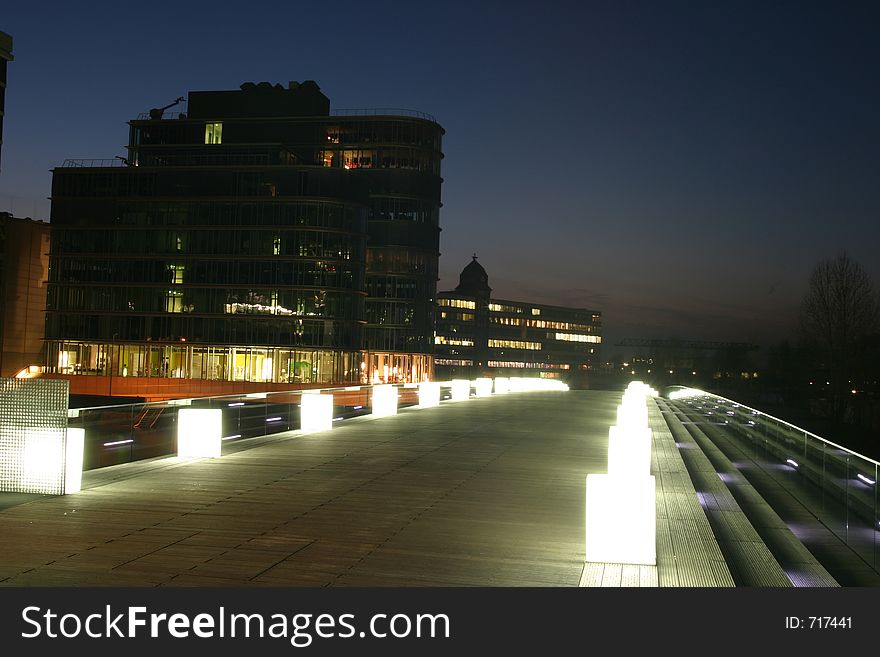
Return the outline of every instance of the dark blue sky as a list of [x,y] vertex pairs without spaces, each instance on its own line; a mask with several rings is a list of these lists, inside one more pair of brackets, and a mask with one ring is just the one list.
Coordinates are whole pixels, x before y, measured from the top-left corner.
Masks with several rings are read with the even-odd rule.
[[244,81],[316,80],[336,108],[403,107],[429,112],[445,127],[440,289],[455,287],[458,273],[476,250],[498,297],[589,307],[603,311],[607,344],[625,336],[773,341],[794,333],[796,312],[811,266],[845,248],[880,282],[880,83],[880,11],[874,2],[610,2],[287,2],[91,3],[5,1],[0,28],[13,36],[15,61],[10,64],[0,192],[0,208],[25,216],[47,217],[51,169],[67,158],[123,155],[129,119],[195,89],[235,89]]

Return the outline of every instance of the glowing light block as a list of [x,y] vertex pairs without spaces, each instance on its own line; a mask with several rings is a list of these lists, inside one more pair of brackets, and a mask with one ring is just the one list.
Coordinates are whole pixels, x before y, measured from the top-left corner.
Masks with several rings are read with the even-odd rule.
[[215,458],[221,456],[222,409],[203,409],[181,408],[178,412],[178,456],[185,458]]
[[83,466],[84,444],[85,430],[81,428],[67,428],[67,439],[65,451],[65,482],[64,493],[67,494],[79,492],[81,488]]
[[441,386],[439,382],[424,382],[419,384],[419,399],[418,408],[425,408],[439,406],[441,394]]
[[493,380],[490,378],[477,378],[474,383],[476,390],[476,397],[486,397],[491,396],[493,387]]
[[652,434],[648,427],[639,428],[633,427],[625,428],[613,425],[609,430],[608,474],[631,477],[650,476],[651,460]]
[[590,562],[656,565],[656,521],[655,480],[653,476],[631,477],[597,474],[588,474],[586,480],[586,531],[585,560]]
[[496,377],[494,380],[494,390],[495,394],[505,394],[509,392],[510,388],[510,380],[506,377]]
[[635,427],[639,428],[648,426],[648,419],[647,408],[643,405],[641,406],[630,404],[618,406],[617,415],[617,425],[623,427]]
[[0,491],[57,495],[65,493],[64,465],[67,436],[69,382],[61,380],[0,378]]
[[372,416],[377,417],[389,416],[397,414],[398,404],[398,394],[396,388],[390,384],[383,384],[381,385],[376,385],[372,387]]
[[[62,479],[65,453],[64,444],[64,430],[50,429],[31,429],[24,432],[24,447],[21,465],[20,486],[21,492],[41,492],[55,487],[56,483],[61,483]],[[63,493],[63,489],[57,492]]]
[[451,401],[462,401],[470,399],[470,390],[471,384],[469,380],[456,379],[451,381]]
[[520,377],[510,377],[509,380],[509,392],[521,392],[524,390],[523,385],[523,379]]
[[301,398],[301,420],[300,427],[302,431],[308,432],[323,431],[332,429],[333,413],[333,394],[304,393]]

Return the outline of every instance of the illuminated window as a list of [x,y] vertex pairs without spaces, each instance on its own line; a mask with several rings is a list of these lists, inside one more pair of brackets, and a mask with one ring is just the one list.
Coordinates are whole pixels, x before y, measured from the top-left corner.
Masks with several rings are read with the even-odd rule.
[[523,308],[515,306],[499,304],[497,303],[489,303],[489,310],[493,312],[501,312],[523,314]]
[[435,344],[447,345],[460,346],[474,346],[473,340],[460,339],[454,338],[450,338],[445,336],[437,335],[435,338]]
[[463,308],[473,310],[476,308],[476,303],[472,301],[460,299],[449,299],[443,298],[438,300],[438,305],[448,307]]
[[170,282],[173,284],[180,284],[184,283],[184,279],[185,265],[179,264],[173,264],[169,265],[170,275]]
[[468,359],[456,359],[434,358],[435,365],[448,366],[468,366],[468,367],[473,365],[473,361]]
[[540,343],[536,342],[513,340],[489,339],[488,342],[488,347],[493,348],[507,348],[518,349],[539,350],[542,348]]
[[555,333],[555,339],[557,340],[573,342],[596,343],[600,343],[602,339],[598,336],[590,335],[584,335],[564,333]]
[[530,363],[518,361],[497,361],[491,360],[487,362],[487,367],[498,368],[539,369],[569,370],[571,366],[567,364],[537,363]]
[[205,127],[205,144],[222,144],[222,122],[214,122],[212,123],[207,123]]
[[538,316],[541,314],[541,310],[538,308],[532,308],[531,310],[531,314],[534,316]]
[[280,255],[281,251],[281,239],[278,235],[273,238],[273,255]]
[[175,313],[179,313],[183,312],[183,294],[182,290],[168,290],[165,297],[165,308],[166,312]]

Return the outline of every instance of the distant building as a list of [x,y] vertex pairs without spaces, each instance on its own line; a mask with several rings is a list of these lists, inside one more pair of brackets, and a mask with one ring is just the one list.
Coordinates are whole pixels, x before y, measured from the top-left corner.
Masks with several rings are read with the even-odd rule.
[[0,377],[13,377],[32,366],[39,366],[43,363],[42,344],[45,316],[46,290],[49,262],[50,228],[49,224],[29,219],[14,218],[8,213],[0,212]]
[[435,341],[435,371],[437,379],[506,376],[537,376],[562,379],[579,384],[598,361],[598,353],[601,342],[601,315],[597,311],[521,301],[514,301],[492,298],[487,273],[475,257],[461,272],[459,285],[452,291],[438,293]]
[[[53,171],[52,206],[53,245],[47,314],[47,372],[73,378],[114,377],[112,394],[134,394],[173,379],[177,389],[193,393],[236,389],[236,383],[303,385],[368,382],[377,380],[420,381],[432,375],[433,317],[439,250],[440,165],[442,129],[431,116],[405,110],[361,110],[331,114],[329,100],[312,80],[287,86],[247,83],[233,91],[189,92],[187,113],[168,112],[183,98],[131,121],[127,156],[105,161],[69,161]],[[200,384],[226,382],[226,387]]]
[[12,54],[13,40],[11,36],[3,32],[0,32],[0,157],[2,155],[3,122],[5,111],[5,91],[7,84],[7,62],[14,59]]

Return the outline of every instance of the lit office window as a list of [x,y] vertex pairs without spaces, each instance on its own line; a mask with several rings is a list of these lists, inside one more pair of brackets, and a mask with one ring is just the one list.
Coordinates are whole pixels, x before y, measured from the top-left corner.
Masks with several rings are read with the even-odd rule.
[[601,337],[593,335],[584,335],[564,333],[555,333],[555,340],[574,342],[597,343],[601,343]]
[[205,144],[222,144],[222,122],[214,122],[212,123],[207,123],[205,127]]
[[541,313],[541,309],[539,308],[532,308],[531,310],[531,314],[534,316],[539,316]]
[[463,308],[473,310],[477,307],[474,301],[459,299],[449,299],[443,298],[438,300],[438,305],[448,307]]
[[474,346],[474,341],[464,339],[450,338],[446,336],[437,335],[435,338],[435,344],[445,345],[462,346]]
[[523,314],[523,308],[515,306],[503,304],[493,303],[489,303],[489,310],[492,312],[499,312],[514,313]]
[[184,283],[184,279],[185,265],[179,264],[173,264],[169,265],[170,275],[170,282],[173,284],[180,284]]
[[493,348],[507,348],[518,349],[539,350],[542,348],[541,343],[535,342],[514,340],[494,339],[488,339],[488,347]]
[[183,292],[180,290],[168,290],[165,297],[165,311],[171,313],[179,313],[183,312]]

